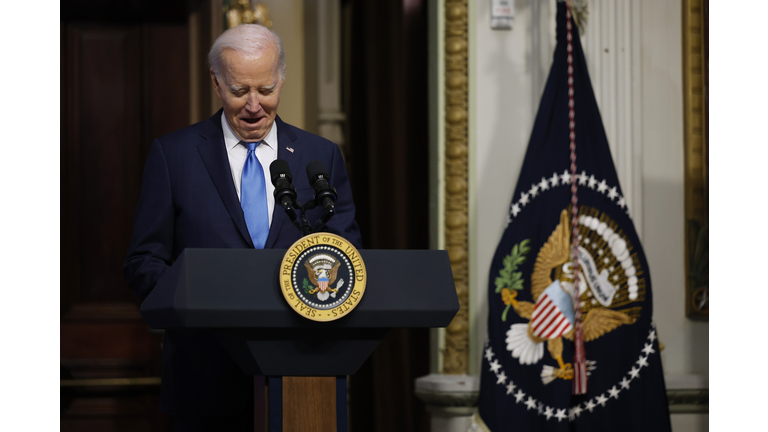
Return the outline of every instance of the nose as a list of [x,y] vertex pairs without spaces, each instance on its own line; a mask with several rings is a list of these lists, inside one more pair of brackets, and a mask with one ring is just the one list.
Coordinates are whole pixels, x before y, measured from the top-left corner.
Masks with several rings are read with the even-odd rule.
[[248,93],[246,106],[246,110],[252,113],[257,113],[260,109],[260,104],[258,92],[252,91]]

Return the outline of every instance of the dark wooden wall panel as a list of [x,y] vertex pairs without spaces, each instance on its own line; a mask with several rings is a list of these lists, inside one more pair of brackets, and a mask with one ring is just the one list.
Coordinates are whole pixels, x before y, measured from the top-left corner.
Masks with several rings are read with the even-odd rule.
[[137,304],[122,275],[122,264],[130,239],[136,205],[139,195],[143,167],[152,139],[188,125],[189,109],[189,72],[188,37],[186,27],[177,25],[100,26],[89,24],[69,24],[63,57],[66,69],[62,75],[66,81],[66,109],[63,113],[66,135],[62,148],[63,236],[63,269],[62,273],[63,315],[68,318],[72,310],[82,310],[83,304],[112,303]]
[[[187,47],[189,37],[185,27],[165,25],[156,25],[149,28],[147,40],[154,41],[147,46],[148,60],[148,71],[152,78],[145,89],[148,93],[147,97],[150,105],[148,111],[151,115],[149,134],[144,141],[145,145],[144,159],[147,154],[152,140],[189,124],[189,68],[189,50],[177,47]],[[205,81],[210,88],[208,75],[204,75]]]
[[130,359],[137,362],[148,362],[158,355],[160,350],[160,344],[149,331],[146,325],[138,325],[132,321],[124,321],[104,322],[96,326],[87,321],[65,323],[61,324],[61,338],[67,340],[67,344],[61,346],[61,357],[67,359]]
[[141,134],[141,27],[129,27],[122,29],[106,28],[74,29],[75,42],[80,44],[79,56],[73,60],[80,62],[81,77],[79,113],[80,142],[76,163],[80,176],[73,192],[80,196],[81,205],[77,219],[76,231],[81,240],[80,257],[80,290],[78,302],[133,302],[134,298],[122,276],[122,264],[128,244],[136,202],[138,198],[136,184],[140,182],[141,171],[140,162]]
[[[63,5],[61,32],[61,197],[61,325],[60,329],[61,399],[61,431],[171,431],[169,417],[159,412],[159,378],[161,370],[162,335],[151,332],[138,312],[139,302],[122,277],[122,265],[130,240],[145,160],[153,138],[189,125],[189,42],[185,7],[172,2],[152,9],[153,14],[145,15],[149,8],[147,3],[127,15],[87,14],[87,21],[77,21],[78,14],[86,10]],[[170,22],[157,19],[174,13],[175,19]],[[116,7],[130,8],[131,4],[118,2]]]

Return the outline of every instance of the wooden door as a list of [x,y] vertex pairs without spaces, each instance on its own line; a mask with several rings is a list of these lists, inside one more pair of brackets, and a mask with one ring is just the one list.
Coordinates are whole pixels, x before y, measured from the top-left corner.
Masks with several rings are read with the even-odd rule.
[[150,431],[171,430],[168,417],[159,412],[159,384],[162,335],[151,331],[138,313],[139,302],[122,277],[122,265],[130,239],[144,163],[153,138],[189,125],[189,45],[185,1],[175,1],[159,6],[125,0],[91,9],[87,1],[62,3],[61,42],[61,329],[60,337],[61,401],[61,430],[68,431]]

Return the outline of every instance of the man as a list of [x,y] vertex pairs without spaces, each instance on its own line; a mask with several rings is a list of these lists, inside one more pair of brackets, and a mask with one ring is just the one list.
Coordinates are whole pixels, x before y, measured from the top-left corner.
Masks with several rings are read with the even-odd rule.
[[[279,206],[275,208],[268,166],[278,158],[287,161],[293,174],[299,202],[304,203],[314,196],[303,170],[310,161],[319,160],[326,164],[337,192],[336,213],[324,229],[341,235],[360,248],[361,244],[349,182],[340,151],[335,144],[285,123],[276,115],[285,76],[284,52],[279,37],[261,25],[242,25],[224,32],[215,42],[209,54],[210,72],[214,89],[221,99],[223,108],[210,119],[159,138],[153,144],[146,164],[132,239],[124,266],[124,274],[130,286],[143,301],[184,248],[287,248],[302,235]],[[242,373],[212,334],[206,331],[167,329],[164,338],[161,401],[161,410],[171,415],[177,430],[253,430],[253,379]],[[318,208],[308,213],[309,222],[316,221],[322,211]]]

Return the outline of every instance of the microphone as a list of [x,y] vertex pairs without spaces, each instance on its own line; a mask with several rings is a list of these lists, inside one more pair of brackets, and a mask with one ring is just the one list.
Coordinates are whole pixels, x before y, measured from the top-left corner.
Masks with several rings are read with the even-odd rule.
[[330,176],[325,166],[321,161],[316,160],[309,163],[306,168],[306,171],[310,184],[315,190],[315,204],[324,207],[326,212],[331,215],[335,213],[335,202],[337,198],[336,190],[329,184]]
[[285,160],[277,159],[270,164],[270,170],[271,180],[275,188],[274,193],[275,201],[278,203],[288,212],[292,210],[297,198],[297,194],[295,188],[292,184],[292,177],[289,165]]

